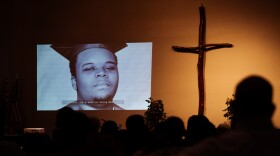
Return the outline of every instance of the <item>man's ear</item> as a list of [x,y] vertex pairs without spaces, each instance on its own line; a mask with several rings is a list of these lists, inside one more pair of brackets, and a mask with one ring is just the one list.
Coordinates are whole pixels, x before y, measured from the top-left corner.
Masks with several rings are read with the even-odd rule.
[[77,90],[76,78],[73,76],[71,76],[71,80],[73,89],[76,90]]

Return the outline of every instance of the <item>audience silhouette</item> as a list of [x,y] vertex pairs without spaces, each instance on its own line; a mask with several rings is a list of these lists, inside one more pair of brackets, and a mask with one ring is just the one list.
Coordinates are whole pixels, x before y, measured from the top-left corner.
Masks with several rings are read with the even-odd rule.
[[112,120],[106,120],[108,121],[104,121],[104,124],[103,122],[100,132],[101,136],[102,135],[110,136],[115,138],[118,139],[120,131],[119,133],[119,129],[118,126],[116,122]]
[[225,133],[230,131],[231,127],[229,123],[228,122],[224,122],[224,123],[219,124],[216,129],[218,137],[220,135],[226,134]]
[[148,128],[145,123],[143,115],[136,114],[128,117],[126,121],[126,132],[125,130],[122,134],[122,146],[125,153],[125,155],[130,156],[134,154],[135,154],[135,152],[141,149],[150,141],[151,137],[150,132]]
[[50,155],[86,155],[105,156],[109,156],[113,155],[120,156],[124,155],[120,149],[121,149],[116,140],[112,136],[102,135],[99,133],[100,125],[99,119],[95,117],[90,118],[84,113],[79,111],[75,111],[69,107],[64,107],[58,111],[57,116],[56,128],[54,131],[53,138],[51,146],[53,151],[50,151]]
[[237,87],[235,95],[236,102],[233,106],[232,111],[233,109],[233,115],[231,128],[236,129],[246,129],[250,130],[263,129],[272,129],[273,125],[271,120],[275,107],[272,101],[273,90],[271,85],[268,81],[263,78],[255,76],[252,76],[242,81]]
[[179,147],[184,146],[185,143],[186,133],[183,120],[178,117],[174,116],[172,116],[161,122],[160,122],[152,131],[153,136],[151,141],[143,148],[136,153],[137,156],[147,155],[153,153],[154,151],[161,150],[166,148]]
[[186,131],[185,129],[183,120],[178,117],[174,116],[170,116],[172,117],[168,117],[165,121],[162,122],[155,128],[154,133],[157,137],[158,138],[160,138],[161,142],[167,146],[180,146],[183,144],[186,137]]
[[188,119],[187,128],[187,133],[186,142],[187,146],[192,146],[202,141],[207,138],[211,137],[216,136],[217,132],[215,127],[214,124],[211,123],[206,116],[202,115],[193,115]]
[[[55,127],[52,137],[50,141],[34,135],[29,136],[21,148],[18,144],[13,144],[0,140],[0,154],[17,155],[72,155],[118,156],[144,156],[148,155],[152,156],[163,155],[209,156],[224,155],[228,155],[269,156],[280,155],[279,140],[280,142],[280,131],[274,127],[272,120],[273,113],[275,109],[272,99],[273,95],[273,89],[271,84],[265,78],[258,76],[250,76],[241,81],[236,87],[235,98],[236,102],[232,106],[232,110],[233,114],[230,128],[226,126],[221,125],[217,128],[203,115],[193,115],[188,120],[187,129],[185,129],[183,120],[178,117],[174,116],[169,117],[164,121],[159,124],[153,129],[149,130],[145,123],[143,115],[135,114],[129,116],[126,120],[126,129],[120,130],[117,124],[114,120],[106,120],[101,127],[100,120],[96,117],[89,117],[81,111],[75,111],[69,107],[64,107],[57,111]],[[41,145],[47,146],[41,149]]]
[[233,107],[232,130],[216,138],[207,139],[201,143],[194,146],[190,148],[185,148],[174,155],[208,156],[211,155],[233,155],[240,156],[238,155],[255,156],[273,156],[280,155],[279,140],[280,142],[280,133],[278,129],[274,128],[271,120],[275,107],[272,101],[272,97],[273,91],[271,84],[265,79],[259,76],[249,76],[240,82],[237,86],[235,95],[236,99],[236,103]]

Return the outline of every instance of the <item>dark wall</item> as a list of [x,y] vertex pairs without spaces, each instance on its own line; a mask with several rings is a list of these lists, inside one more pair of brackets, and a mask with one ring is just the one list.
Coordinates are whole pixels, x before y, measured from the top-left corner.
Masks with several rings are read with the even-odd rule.
[[[198,94],[196,65],[198,57],[194,55],[174,53],[171,49],[172,45],[191,46],[197,46],[199,17],[198,7],[202,4],[206,7],[207,27],[207,43],[219,43],[228,42],[234,44],[234,48],[221,50],[207,54],[206,75],[206,116],[217,125],[227,120],[223,117],[226,99],[232,95],[235,86],[239,80],[250,74],[258,74],[270,78],[274,83],[276,95],[280,89],[279,80],[279,33],[279,21],[280,13],[278,0],[270,0],[266,1],[260,0],[249,1],[235,0],[204,0],[200,1],[186,0],[167,1],[157,0],[54,0],[47,1],[39,0],[30,0],[24,1],[13,0],[5,2],[1,2],[0,9],[1,22],[0,27],[0,60],[1,80],[7,77],[12,80],[19,74],[24,127],[45,127],[47,132],[51,132],[54,126],[55,112],[36,112],[36,105],[36,45],[42,43],[85,43],[117,40],[128,42],[153,42],[152,87],[152,97],[163,100],[165,104],[167,115],[177,115],[186,121],[189,116],[197,113]],[[143,114],[143,111],[119,112],[109,112],[92,111],[86,113],[90,116],[94,115],[106,119],[113,119],[123,125],[127,116],[136,113]],[[278,108],[273,121],[280,126],[279,121],[280,112]],[[275,96],[275,104],[280,103],[280,97]]]
[[[6,79],[8,77],[11,81],[15,80],[16,75],[19,76],[21,96],[21,108],[24,127],[45,127],[47,132],[50,133],[54,127],[55,115],[54,111],[49,111],[40,112],[36,111],[36,88],[37,84],[36,75],[36,45],[42,43],[90,43],[117,40],[123,40],[127,42],[131,41],[135,42],[140,41],[151,41],[150,37],[145,35],[145,31],[148,31],[149,24],[142,21],[147,17],[142,13],[149,10],[145,10],[144,6],[139,4],[144,1],[138,1],[123,3],[119,3],[119,1],[76,1],[72,0],[52,1],[15,1],[7,2],[2,8],[5,23],[1,27],[2,38],[3,40],[1,48],[1,70],[3,74],[2,79]],[[120,120],[124,121],[129,114],[136,113],[144,113],[137,111],[135,112],[109,112],[86,112],[89,116],[96,115],[103,119],[114,118],[114,113]],[[139,37],[136,40],[135,35]],[[109,117],[105,115],[110,113]]]

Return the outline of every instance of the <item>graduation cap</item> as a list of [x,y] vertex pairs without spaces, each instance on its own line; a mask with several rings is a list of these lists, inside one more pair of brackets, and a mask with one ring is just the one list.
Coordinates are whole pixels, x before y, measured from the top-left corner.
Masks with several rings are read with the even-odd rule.
[[52,44],[50,47],[60,54],[68,60],[70,61],[73,58],[81,52],[87,49],[94,48],[102,48],[107,49],[113,53],[115,53],[126,47],[128,45],[125,43],[107,44],[101,43],[96,43],[94,44]]

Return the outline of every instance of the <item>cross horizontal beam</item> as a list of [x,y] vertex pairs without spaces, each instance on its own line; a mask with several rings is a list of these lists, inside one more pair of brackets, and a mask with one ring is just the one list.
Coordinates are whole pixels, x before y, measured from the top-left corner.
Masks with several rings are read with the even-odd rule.
[[[177,52],[186,53],[192,53],[199,54],[199,52],[200,48],[198,47],[186,47],[176,46],[172,46],[172,49]],[[233,45],[229,43],[220,43],[218,44],[207,44],[204,46],[204,50],[205,52],[216,49],[225,48],[229,48],[233,47]]]

